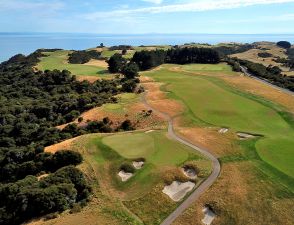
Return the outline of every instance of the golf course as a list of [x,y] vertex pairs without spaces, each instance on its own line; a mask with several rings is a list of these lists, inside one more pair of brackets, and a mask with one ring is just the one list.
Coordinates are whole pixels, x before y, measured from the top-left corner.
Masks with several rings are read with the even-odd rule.
[[69,71],[73,74],[78,76],[82,75],[83,76],[99,76],[103,75],[108,72],[106,67],[104,67],[95,65],[83,64],[71,64],[67,61],[68,59],[68,54],[72,52],[71,51],[63,50],[60,50],[52,52],[47,52],[43,53],[46,57],[41,57],[41,62],[36,67],[40,70],[55,70],[53,69],[63,70],[65,69]]
[[[201,220],[207,220],[207,214],[202,210],[207,209],[213,213],[210,218],[213,224],[262,224],[260,219],[271,215],[265,222],[290,224],[293,217],[290,212],[294,189],[294,167],[292,162],[294,141],[293,102],[292,96],[284,93],[233,70],[226,62],[212,64],[165,64],[139,73],[138,86],[143,92],[122,93],[115,96],[116,101],[98,106],[84,112],[72,122],[57,127],[62,130],[69,124],[73,123],[80,127],[86,126],[87,122],[107,119],[113,132],[106,134],[100,133],[86,134],[46,147],[45,152],[53,153],[63,149],[69,149],[80,153],[85,160],[79,167],[86,175],[93,189],[92,201],[78,213],[65,212],[53,220],[54,224],[89,223],[99,220],[103,224],[114,222],[118,224],[145,224],[149,225],[160,224],[203,224]],[[83,80],[93,82],[91,77],[110,78],[104,59],[91,61],[84,64],[70,64],[67,59],[70,51],[59,50],[52,52],[45,52],[37,66],[38,70],[66,69]],[[127,119],[134,126],[129,130],[121,130],[118,124]],[[120,50],[105,50],[101,54],[107,59]],[[128,59],[132,57],[134,50],[130,50],[124,58]],[[37,224],[50,224],[50,221],[38,221]],[[141,51],[149,47],[136,47]]]
[[[291,163],[291,158],[289,156],[294,154],[293,150],[294,138],[293,121],[284,114],[282,109],[279,111],[270,106],[270,103],[263,102],[252,96],[247,96],[243,93],[226,86],[222,81],[212,77],[206,76],[199,76],[187,73],[175,72],[168,69],[173,65],[167,65],[162,70],[147,74],[157,81],[166,84],[162,88],[168,92],[168,96],[182,102],[186,106],[187,112],[186,116],[195,124],[211,125],[219,127],[227,127],[237,132],[243,132],[251,134],[255,134],[259,136],[255,147],[260,157],[266,162],[272,166],[290,177],[294,178],[294,167]],[[227,76],[237,76],[237,74],[233,73],[228,65],[188,65],[181,68],[184,71],[200,73],[218,73],[227,74]]]

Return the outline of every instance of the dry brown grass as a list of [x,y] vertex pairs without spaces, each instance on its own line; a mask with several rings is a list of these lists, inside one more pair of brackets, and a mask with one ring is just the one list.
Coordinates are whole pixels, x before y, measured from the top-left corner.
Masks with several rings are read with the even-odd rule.
[[59,143],[49,146],[45,148],[45,152],[55,153],[56,152],[59,150],[66,149],[72,149],[72,145],[73,143],[78,137],[70,139],[69,139]]
[[96,81],[102,79],[100,77],[94,76],[90,76],[78,75],[80,76],[75,76],[77,77],[77,81],[81,81],[79,82],[84,81],[89,81],[90,83],[94,83]]
[[223,156],[229,154],[236,153],[233,142],[235,138],[235,134],[233,132],[229,131],[227,131],[229,132],[224,134],[218,133],[218,129],[214,128],[200,127],[196,127],[190,128],[186,127],[177,127],[176,130],[179,135],[188,140],[194,143],[198,146],[199,146],[210,149],[212,146],[213,148],[213,153],[217,155],[218,156]]
[[179,102],[175,100],[169,99],[167,98],[165,93],[164,92],[160,90],[160,88],[162,84],[157,82],[149,82],[143,84],[144,88],[148,91],[146,98],[149,104],[161,112],[168,114],[172,117],[176,116],[184,112],[184,106]]
[[91,59],[90,61],[84,64],[81,65],[95,66],[100,67],[107,69],[108,67],[108,63],[104,60],[99,60]]
[[[199,200],[184,212],[173,224],[178,225],[188,224],[195,225],[200,225],[204,216],[202,210],[203,206],[208,203],[212,203],[218,214],[213,224],[233,225],[238,224],[251,225],[285,224],[290,225],[294,219],[291,209],[294,205],[293,201],[286,197],[275,197],[279,191],[283,192],[286,190],[278,183],[274,183],[259,170],[257,165],[253,162],[244,160],[246,161],[229,162],[223,163],[220,176],[210,189],[202,195]],[[195,144],[209,149],[219,157],[242,154],[242,148],[236,144],[234,134],[229,132],[225,134],[219,134],[215,128],[178,128],[177,133]]]
[[73,122],[57,126],[58,129],[62,129],[68,125],[68,124],[75,123],[79,126],[85,126],[87,120],[93,121],[97,120],[99,121],[106,117],[108,117],[112,122],[111,128],[117,128],[124,120],[129,119],[135,127],[137,129],[157,128],[161,128],[164,124],[164,119],[154,113],[148,116],[144,116],[144,111],[148,111],[144,104],[140,102],[136,102],[128,104],[124,107],[122,112],[114,112],[107,110],[103,107],[96,107],[85,112],[79,116],[83,118],[83,122],[79,123],[77,119]]
[[154,82],[154,79],[150,77],[144,76],[140,76],[139,79],[140,79],[140,83]]
[[283,106],[289,110],[290,111],[294,113],[294,99],[292,95],[283,92],[267,85],[261,82],[259,82],[251,78],[244,76],[222,76],[221,79],[222,79],[230,85],[238,89],[239,89],[243,90],[252,94],[261,96],[267,99],[277,103]]
[[204,216],[201,210],[205,204],[210,203],[213,205],[218,214],[213,224],[232,225],[238,224],[255,225],[283,224],[288,225],[293,224],[294,217],[290,210],[294,205],[293,200],[285,198],[280,198],[274,197],[276,190],[273,183],[265,179],[260,178],[256,173],[256,168],[253,162],[243,162],[223,164],[221,174],[218,179],[209,190],[200,197],[199,201],[195,202],[192,207],[186,210],[173,224],[176,225],[181,225],[185,224],[198,225],[202,224],[201,220]]
[[[245,52],[231,55],[231,57],[235,57],[246,60],[249,60],[253,62],[262,64],[266,66],[273,65],[273,66],[277,66],[281,68],[284,74],[289,75],[294,75],[294,71],[289,71],[289,68],[283,67],[281,63],[277,63],[273,60],[278,57],[283,58],[287,58],[286,51],[286,50],[279,47],[272,43],[261,43],[257,46],[262,49],[251,49]],[[273,55],[272,57],[264,58],[258,56],[258,53],[262,53],[263,52],[267,52]],[[267,50],[261,50],[263,49],[269,49]]]

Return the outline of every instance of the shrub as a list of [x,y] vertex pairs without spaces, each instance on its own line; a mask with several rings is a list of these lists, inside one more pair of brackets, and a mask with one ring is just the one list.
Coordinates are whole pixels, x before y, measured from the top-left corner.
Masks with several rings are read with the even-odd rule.
[[267,52],[260,52],[262,53],[258,53],[258,57],[264,58],[268,58],[273,56],[273,55]]
[[278,43],[277,41],[277,46],[278,46],[282,48],[288,49],[291,48],[291,43],[290,43],[287,41],[279,41]]

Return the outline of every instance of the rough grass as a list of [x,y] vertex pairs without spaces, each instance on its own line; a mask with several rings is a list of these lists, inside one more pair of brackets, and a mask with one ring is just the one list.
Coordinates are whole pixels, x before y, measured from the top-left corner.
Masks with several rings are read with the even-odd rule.
[[92,65],[74,64],[69,64],[67,60],[68,58],[68,53],[70,53],[70,51],[65,50],[61,50],[59,51],[44,53],[48,56],[41,58],[41,62],[37,64],[37,68],[40,70],[55,70],[53,69],[63,70],[65,69],[70,71],[73,75],[84,76],[82,75],[89,76],[102,76],[106,74],[105,68],[97,66]]
[[[290,176],[294,177],[294,164],[289,163],[289,156],[294,156],[294,131],[291,121],[286,121],[277,111],[269,105],[262,104],[258,100],[244,94],[239,93],[226,86],[215,77],[199,76],[194,75],[190,76],[184,73],[172,71],[163,68],[162,70],[147,74],[157,81],[168,84],[164,89],[170,92],[168,96],[181,101],[186,105],[187,109],[186,113],[190,118],[195,118],[208,124],[220,127],[228,127],[237,131],[241,131],[255,134],[259,134],[265,136],[257,144],[257,150],[261,157],[273,166]],[[204,72],[210,70],[228,70],[227,67],[222,65],[189,65],[190,68],[199,69],[204,68]],[[286,141],[284,145],[280,147],[279,140],[282,138]],[[283,153],[278,151],[282,148]]]

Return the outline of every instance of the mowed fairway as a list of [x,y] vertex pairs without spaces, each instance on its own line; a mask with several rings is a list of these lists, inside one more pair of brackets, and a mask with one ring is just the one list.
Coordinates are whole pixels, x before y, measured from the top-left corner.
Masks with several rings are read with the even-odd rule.
[[70,51],[65,50],[61,50],[59,51],[43,53],[47,55],[47,56],[41,58],[41,62],[38,63],[37,68],[40,70],[55,70],[53,69],[63,70],[65,69],[70,71],[73,75],[78,75],[83,76],[81,75],[90,76],[100,76],[104,74],[106,69],[106,68],[101,67],[92,65],[74,64],[69,64],[67,60],[68,59],[68,55]]
[[[194,122],[201,121],[210,125],[221,127],[228,127],[233,130],[262,135],[263,137],[258,140],[256,145],[256,149],[262,159],[280,171],[294,178],[294,164],[290,162],[290,158],[294,156],[294,131],[292,122],[285,118],[268,104],[264,104],[260,101],[239,91],[233,89],[224,84],[221,80],[214,77],[204,76],[198,76],[178,71],[170,70],[173,65],[167,65],[161,70],[147,74],[157,81],[167,84],[165,89],[170,92],[169,96],[183,102],[187,108],[187,114]],[[197,72],[211,72],[215,71],[230,75],[234,73],[225,65],[221,64],[219,65],[187,65],[180,68],[186,71]]]

